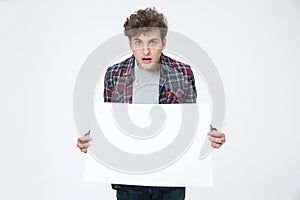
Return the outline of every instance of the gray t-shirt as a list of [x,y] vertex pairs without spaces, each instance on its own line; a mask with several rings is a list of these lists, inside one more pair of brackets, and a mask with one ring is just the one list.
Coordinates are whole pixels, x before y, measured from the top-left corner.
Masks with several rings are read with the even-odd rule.
[[133,84],[133,103],[136,104],[158,104],[159,100],[159,71],[161,70],[157,70],[157,72],[152,73],[143,71],[139,68],[136,62],[135,63],[134,72],[135,78]]

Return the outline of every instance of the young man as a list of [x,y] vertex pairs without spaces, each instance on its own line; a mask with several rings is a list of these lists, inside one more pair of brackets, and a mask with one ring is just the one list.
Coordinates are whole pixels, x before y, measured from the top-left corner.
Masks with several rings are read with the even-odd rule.
[[[168,27],[165,17],[154,8],[141,9],[128,17],[124,25],[124,32],[129,40],[129,45],[133,55],[125,60],[108,68],[105,76],[104,101],[109,102],[127,103],[162,104],[196,103],[197,95],[193,73],[190,66],[166,56],[162,52],[166,45],[166,36]],[[185,187],[163,187],[141,186],[112,184],[113,189],[117,189],[117,200],[184,200],[185,196]],[[225,134],[216,131],[209,132],[212,147],[219,148],[225,141]],[[90,136],[79,137],[77,145],[82,152],[86,153],[91,140]]]

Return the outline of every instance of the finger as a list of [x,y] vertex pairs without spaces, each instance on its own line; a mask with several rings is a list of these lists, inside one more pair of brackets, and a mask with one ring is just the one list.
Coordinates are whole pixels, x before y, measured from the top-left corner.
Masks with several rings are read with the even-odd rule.
[[223,144],[217,143],[212,142],[211,145],[213,148],[220,148],[222,145]]
[[87,153],[87,149],[86,148],[84,149],[80,149],[81,152],[86,153]]
[[80,141],[84,143],[87,142],[91,141],[92,139],[88,134],[87,136],[83,136],[77,139]]
[[78,138],[77,142],[86,143],[91,141],[92,139],[88,134],[87,136],[83,136],[79,138]]
[[207,133],[209,134],[207,135],[214,137],[223,138],[221,137],[225,138],[225,134],[218,131],[211,131]]
[[209,139],[211,142],[221,144],[225,143],[225,141],[226,141],[224,137],[220,138],[216,137],[211,137],[210,135]]
[[90,143],[86,143],[78,142],[77,145],[77,147],[81,149],[86,148],[88,148],[90,145]]
[[79,143],[78,141],[77,146],[80,150],[81,149],[84,148],[84,144],[83,143]]

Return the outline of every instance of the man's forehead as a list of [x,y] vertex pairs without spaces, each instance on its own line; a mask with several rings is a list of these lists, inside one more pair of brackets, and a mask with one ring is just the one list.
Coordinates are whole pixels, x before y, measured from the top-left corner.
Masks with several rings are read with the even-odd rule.
[[136,39],[151,38],[158,38],[159,40],[160,36],[160,32],[159,29],[152,29],[152,30],[140,32],[135,36],[132,37],[132,39]]

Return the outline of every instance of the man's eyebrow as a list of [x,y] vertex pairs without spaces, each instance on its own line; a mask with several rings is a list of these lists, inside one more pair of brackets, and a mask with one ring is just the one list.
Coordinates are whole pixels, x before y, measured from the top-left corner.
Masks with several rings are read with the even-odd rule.
[[[158,38],[154,37],[156,38],[152,38],[148,40],[148,42],[152,41],[156,41],[160,39]],[[133,41],[144,41],[141,39],[137,38],[133,38]]]
[[159,40],[159,38],[151,38],[149,41]]

